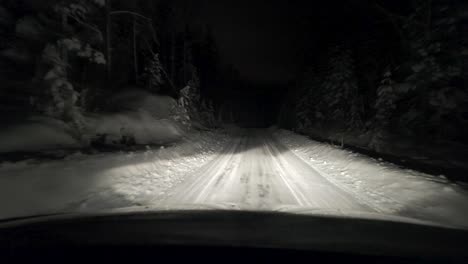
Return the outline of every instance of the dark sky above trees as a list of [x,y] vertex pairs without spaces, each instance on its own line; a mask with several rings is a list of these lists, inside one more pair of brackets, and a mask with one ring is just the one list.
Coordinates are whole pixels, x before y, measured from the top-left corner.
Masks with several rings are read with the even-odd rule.
[[[346,38],[349,34],[357,35],[360,27],[364,34],[371,34],[370,29],[364,28],[370,24],[368,20],[374,22],[385,19],[373,6],[370,1],[339,0],[321,1],[302,1],[298,0],[284,1],[252,0],[248,1],[231,0],[215,1],[205,0],[197,7],[195,19],[204,24],[208,24],[213,30],[222,57],[227,63],[231,63],[240,71],[241,76],[249,80],[273,82],[293,79],[296,72],[297,61],[302,49],[316,49],[319,54],[320,45],[329,45],[325,40]],[[380,3],[395,10],[401,11],[403,4],[397,4],[392,1],[380,1]],[[315,41],[304,42],[304,32],[313,33]],[[307,47],[300,46],[307,42]]]
[[217,40],[221,54],[226,61],[234,64],[244,78],[257,81],[283,81],[292,77],[293,69],[293,55],[291,51],[297,37],[295,26],[299,22],[300,6],[298,1],[269,1],[265,0],[245,1],[228,0],[224,1],[212,1],[204,0],[201,6],[199,20],[211,26]]
[[[352,121],[358,129],[368,129],[377,115],[382,121],[391,115],[398,127],[408,127],[442,137],[443,133],[458,137],[459,126],[453,125],[450,132],[438,130],[434,121],[432,127],[426,126],[427,120],[461,120],[467,116],[466,111],[457,109],[466,106],[466,97],[456,89],[466,88],[467,72],[466,57],[467,0],[411,0],[405,1],[383,0],[272,1],[264,0],[134,0],[0,0],[0,34],[3,38],[0,47],[0,64],[4,64],[2,78],[11,82],[1,91],[10,99],[15,97],[19,103],[3,102],[12,110],[26,115],[36,112],[46,112],[55,107],[57,117],[69,114],[55,99],[58,84],[65,84],[63,98],[76,109],[83,106],[86,111],[101,111],[107,97],[130,87],[179,98],[183,89],[188,85],[199,87],[199,95],[219,113],[237,121],[246,117],[254,117],[247,121],[258,124],[261,119],[273,124],[281,113],[287,127],[333,121],[348,125]],[[376,125],[391,127],[389,122]],[[231,118],[234,113],[240,113],[238,118]],[[294,119],[302,112],[302,119]]]

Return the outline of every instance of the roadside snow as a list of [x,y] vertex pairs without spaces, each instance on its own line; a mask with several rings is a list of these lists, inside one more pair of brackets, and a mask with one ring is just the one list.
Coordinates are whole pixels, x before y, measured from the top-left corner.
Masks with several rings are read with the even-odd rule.
[[[84,137],[92,138],[100,134],[106,134],[106,143],[110,143],[113,141],[119,142],[123,136],[131,136],[135,139],[135,143],[142,145],[147,144],[167,144],[172,143],[182,138],[184,134],[182,127],[175,121],[168,119],[156,119],[152,113],[145,110],[129,111],[110,114],[89,115],[85,117],[86,128],[83,134]],[[34,152],[50,150],[72,149],[85,147],[73,136],[73,132],[70,126],[59,120],[43,117],[37,117],[28,120],[22,123],[9,125],[0,132],[0,153],[19,152]]]
[[168,96],[155,95],[147,92],[143,90],[139,90],[135,88],[133,88],[130,90],[123,91],[117,94],[110,98],[108,104],[112,107],[114,111],[120,112],[124,112],[129,111],[137,112],[142,110],[148,113],[156,119],[166,119],[170,118],[173,109],[177,103],[176,100]]
[[[168,144],[176,141],[183,137],[184,131],[180,124],[171,119],[173,109],[177,102],[172,97],[155,95],[139,90],[120,92],[108,100],[113,107],[113,113],[85,114],[84,119],[84,128],[80,135],[85,139],[92,139],[100,135],[106,134],[104,143],[112,145],[112,142],[120,142],[123,136],[134,138],[136,143],[141,145],[150,144]],[[45,117],[34,117],[19,123],[7,125],[0,133],[0,153],[34,152],[80,148],[85,147],[79,141],[76,137],[76,132],[66,123],[56,119]]]
[[91,135],[106,134],[108,139],[119,141],[123,135],[132,135],[137,144],[165,144],[173,142],[181,138],[184,133],[182,129],[176,122],[167,119],[159,120],[156,119],[148,112],[142,110],[137,112],[127,112],[97,116],[88,120],[92,129],[90,133]]
[[152,149],[148,147],[146,151],[137,152],[90,155],[77,154],[61,161],[43,162],[32,160],[15,163],[0,163],[0,218],[6,218],[71,211],[83,211],[118,208],[142,205],[148,205],[173,186],[184,180],[185,175],[199,168],[209,161],[213,159],[226,144],[228,137],[222,133],[208,132],[194,132],[181,142],[174,146],[166,148]]
[[381,161],[328,144],[318,142],[285,130],[279,130],[274,133],[276,139],[283,144],[333,183],[357,197],[370,203],[381,213],[398,215],[426,220],[438,221],[443,223],[468,227],[468,192],[459,186],[450,182],[443,176],[434,176],[412,170],[401,168],[393,164]]
[[8,126],[0,131],[0,153],[3,152],[28,151],[29,152],[47,149],[56,149],[61,148],[63,149],[76,148],[80,146],[78,141],[71,136],[68,126],[64,123],[56,119],[41,117],[31,118],[31,119],[24,123],[16,125]]

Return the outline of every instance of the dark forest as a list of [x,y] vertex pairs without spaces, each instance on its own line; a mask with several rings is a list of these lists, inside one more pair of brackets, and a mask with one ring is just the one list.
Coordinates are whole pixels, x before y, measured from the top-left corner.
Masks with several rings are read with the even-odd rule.
[[[309,215],[322,210],[352,218],[381,216],[390,221],[427,221],[455,229],[468,227],[468,0],[330,0],[326,1],[208,0],[0,0],[0,248],[3,219],[67,213],[96,212],[126,208],[181,210],[203,211],[207,208],[248,212],[290,212]],[[412,232],[404,232],[405,242],[413,241]],[[427,246],[424,253],[442,248]]]

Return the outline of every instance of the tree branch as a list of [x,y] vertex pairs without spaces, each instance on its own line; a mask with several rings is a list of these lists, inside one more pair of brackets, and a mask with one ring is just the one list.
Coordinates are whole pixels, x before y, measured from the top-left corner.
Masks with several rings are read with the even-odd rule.
[[[166,71],[162,65],[161,68],[161,69],[164,75],[168,81],[172,89],[175,93],[177,93],[177,89],[176,88]],[[144,39],[146,44],[147,44],[148,48],[148,49],[153,56],[157,54],[153,51],[151,46],[148,40]]]
[[67,14],[69,18],[70,17],[73,18],[75,21],[84,26],[94,31],[99,34],[102,39],[102,33],[98,28],[93,26],[90,24],[86,23],[77,17],[73,15],[69,14]]
[[[389,19],[394,20],[395,18],[406,22],[407,21],[410,19],[404,16],[393,13],[389,11],[377,3],[373,3],[374,7],[389,18]],[[427,26],[425,24],[419,21],[412,21],[419,26],[423,27]]]
[[114,11],[110,12],[110,15],[127,14],[134,15],[132,16],[137,16],[141,18],[145,19],[149,21],[152,21],[152,19],[138,13],[130,11],[122,10],[116,10],[118,11]]
[[117,10],[109,13],[111,15],[115,15],[124,14],[131,15],[145,19],[149,24],[150,30],[154,41],[159,45],[159,42],[157,38],[156,31],[155,31],[152,23],[153,21],[152,19],[136,12],[125,10]]

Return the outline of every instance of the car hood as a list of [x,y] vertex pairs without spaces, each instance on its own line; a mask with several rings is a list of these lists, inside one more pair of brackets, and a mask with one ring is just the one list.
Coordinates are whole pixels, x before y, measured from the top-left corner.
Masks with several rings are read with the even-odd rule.
[[191,245],[259,247],[312,250],[369,254],[382,254],[392,256],[467,256],[468,230],[463,230],[426,221],[421,221],[403,217],[362,212],[286,206],[265,210],[253,210],[230,204],[207,204],[203,205],[184,205],[157,207],[132,207],[96,212],[83,212],[32,217],[0,222],[0,245],[10,248],[18,246],[15,241],[28,241],[28,244],[54,247],[66,243],[77,245],[107,245],[111,244],[124,245],[156,244],[169,245]]
[[412,218],[398,215],[394,215],[364,211],[360,211],[341,209],[328,209],[313,207],[309,207],[290,205],[284,205],[268,208],[255,208],[255,207],[231,203],[214,203],[210,204],[174,204],[162,206],[136,206],[102,210],[86,210],[43,215],[23,217],[12,219],[0,220],[0,226],[20,224],[25,222],[46,221],[50,219],[70,219],[84,217],[97,217],[108,216],[131,215],[141,215],[158,213],[196,212],[226,211],[237,212],[251,212],[289,214],[327,218],[328,217],[344,219],[356,219],[405,223],[419,225],[468,230],[468,227],[442,223],[435,221]]
[[247,205],[231,203],[207,203],[203,204],[181,204],[161,206],[140,206],[120,208],[98,212],[89,211],[84,213],[91,214],[105,214],[134,213],[146,213],[172,211],[209,211],[213,210],[220,211],[238,211],[251,212],[274,213],[280,213],[322,217],[329,217],[351,219],[362,219],[380,221],[386,221],[408,223],[412,224],[433,226],[468,230],[468,226],[458,226],[447,223],[441,223],[437,221],[433,221],[428,219],[418,219],[401,215],[388,214],[377,212],[362,211],[343,209],[322,208],[316,207],[310,207],[295,205],[283,205],[265,208],[254,207]]

